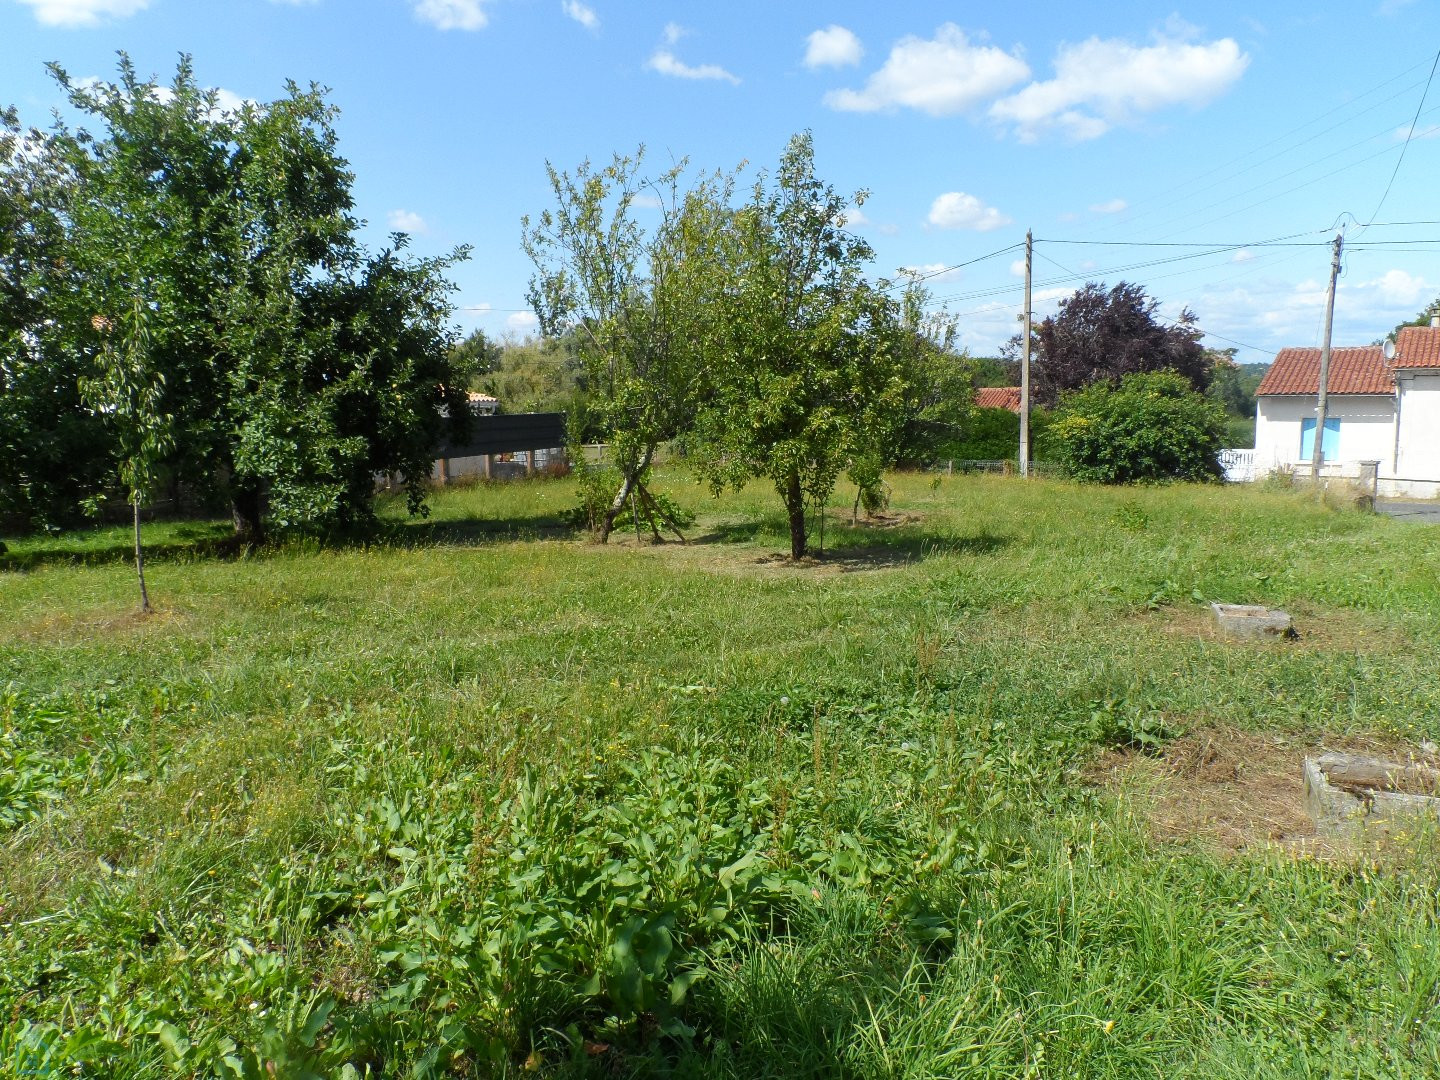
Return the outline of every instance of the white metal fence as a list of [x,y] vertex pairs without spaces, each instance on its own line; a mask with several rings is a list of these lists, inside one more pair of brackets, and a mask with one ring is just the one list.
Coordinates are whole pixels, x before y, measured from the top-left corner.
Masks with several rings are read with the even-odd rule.
[[1219,452],[1218,460],[1223,472],[1225,480],[1229,482],[1248,482],[1256,480],[1255,449],[1223,449]]

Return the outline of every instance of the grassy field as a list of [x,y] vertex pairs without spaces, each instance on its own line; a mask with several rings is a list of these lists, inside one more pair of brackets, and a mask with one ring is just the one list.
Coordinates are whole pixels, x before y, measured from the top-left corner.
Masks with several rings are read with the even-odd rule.
[[[691,544],[592,546],[557,525],[574,492],[563,480],[443,492],[422,524],[391,508],[382,543],[327,550],[301,544],[231,560],[207,554],[224,529],[206,524],[151,526],[153,618],[139,619],[124,530],[12,541],[0,561],[0,1075],[188,1076],[1367,1077],[1440,1076],[1440,864],[1426,835],[1352,853],[1325,849],[1294,816],[1299,755],[1319,745],[1411,745],[1440,737],[1440,532],[1257,489],[1100,490],[993,478],[897,476],[890,520],[851,529],[838,491],[820,560],[790,567],[777,499],[758,487],[717,503],[677,472],[656,485],[699,514]],[[1300,640],[1266,645],[1228,644],[1209,631],[1201,600],[1274,603],[1295,614]]]

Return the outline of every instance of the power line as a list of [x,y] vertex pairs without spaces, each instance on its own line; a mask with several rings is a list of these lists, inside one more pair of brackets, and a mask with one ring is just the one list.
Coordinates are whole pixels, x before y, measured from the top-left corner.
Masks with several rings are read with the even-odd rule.
[[[1157,311],[1155,317],[1174,326],[1197,330],[1204,336],[1224,341],[1245,348],[1270,355],[1278,355],[1275,351],[1269,350],[1203,329],[1193,322],[1184,322],[1172,318]],[[1072,270],[1040,252],[1041,257],[1063,271],[1073,274]]]
[[907,285],[931,279],[987,260],[1023,247],[1023,243],[1016,243],[970,260],[950,266],[943,267],[920,275],[908,275],[905,281],[897,282],[891,285],[889,289],[901,288]]
[[1440,65],[1440,50],[1437,50],[1432,66],[1409,130],[1394,169],[1379,202],[1371,216],[1371,222],[1378,215],[1392,188],[1413,137],[1437,69]]
[[[1334,114],[1350,108],[1373,94],[1423,68],[1423,61],[1377,85],[1348,101],[1336,106],[1283,134],[1202,173],[1198,174],[1147,199],[1142,199],[1129,209],[1150,206],[1138,213],[1125,213],[1114,222],[1098,226],[1103,231],[1108,231],[1176,205],[1180,200],[1172,200],[1157,207],[1148,205],[1162,198],[1180,192],[1217,174],[1226,172],[1230,167],[1272,146],[1276,146]],[[1421,83],[1417,81],[1404,87],[1394,94],[1262,160],[1230,174],[1231,178],[1243,176],[1316,140],[1350,123],[1405,94]]]

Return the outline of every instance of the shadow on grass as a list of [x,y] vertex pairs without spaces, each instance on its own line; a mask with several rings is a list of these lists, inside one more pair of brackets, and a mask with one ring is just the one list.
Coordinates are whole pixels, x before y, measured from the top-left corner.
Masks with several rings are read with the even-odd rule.
[[[578,534],[556,513],[536,513],[502,518],[382,519],[369,528],[324,536],[279,535],[260,547],[248,546],[236,539],[227,523],[195,522],[168,525],[162,538],[144,543],[146,563],[216,561],[320,550],[340,551],[373,547],[416,548],[435,546],[469,546],[525,540],[566,539]],[[133,541],[128,538],[89,537],[81,531],[61,540],[22,540],[0,549],[0,571],[28,571],[50,566],[98,566],[134,562]]]
[[434,520],[418,518],[404,521],[386,521],[371,537],[357,539],[353,544],[380,543],[398,547],[466,546],[534,539],[540,540],[567,539],[578,535],[578,530],[564,521],[559,514],[548,512],[499,518],[469,518]]
[[[0,553],[0,571],[30,571],[49,566],[95,566],[134,562],[135,554],[133,542],[127,540],[83,546],[79,544],[55,544],[47,547],[25,543],[18,550],[13,546]],[[144,543],[144,555],[147,562],[185,562],[230,559],[244,553],[244,547],[234,537],[197,524],[171,531],[176,538]]]
[[[810,534],[811,554],[798,565],[833,567],[842,571],[875,569],[900,566],[947,554],[984,555],[995,553],[1012,543],[1012,538],[983,531],[971,536],[936,535],[914,528],[879,529],[847,526],[836,526],[826,530],[823,549],[816,534]],[[788,563],[788,532],[778,520],[757,519],[752,521],[724,523],[690,539],[693,544],[712,544],[777,543],[784,547],[765,562]]]

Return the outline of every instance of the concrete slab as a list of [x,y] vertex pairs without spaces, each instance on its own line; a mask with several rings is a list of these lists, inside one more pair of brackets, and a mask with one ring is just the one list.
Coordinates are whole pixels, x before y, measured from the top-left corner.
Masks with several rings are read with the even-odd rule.
[[1259,639],[1292,638],[1296,636],[1289,613],[1256,605],[1247,605],[1211,603],[1219,629],[1227,636],[1239,639]]
[[1388,834],[1425,821],[1440,821],[1440,770],[1415,762],[1402,762],[1355,754],[1325,754],[1305,760],[1303,769],[1305,804],[1319,832],[1333,836],[1351,836],[1367,833]]

